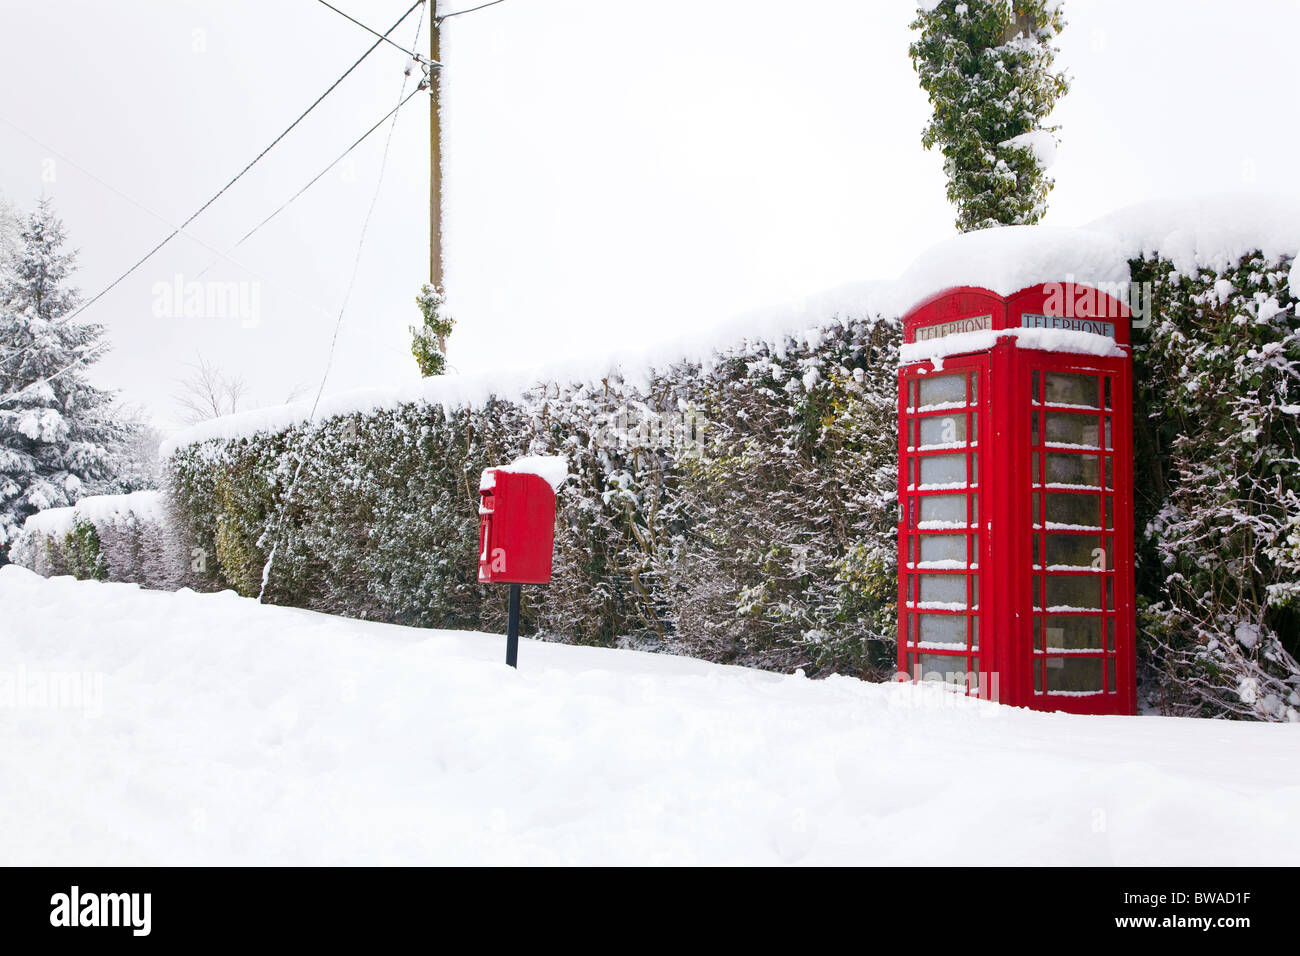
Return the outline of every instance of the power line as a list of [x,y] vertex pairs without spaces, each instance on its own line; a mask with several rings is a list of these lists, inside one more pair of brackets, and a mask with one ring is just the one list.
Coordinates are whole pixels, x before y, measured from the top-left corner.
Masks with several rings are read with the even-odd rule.
[[381,34],[362,22],[356,19],[324,0],[317,0],[319,3],[375,36],[421,63],[431,67],[440,67],[441,64],[404,47],[391,40],[387,35]]
[[447,14],[438,16],[437,19],[440,22],[444,20],[483,9],[505,1],[503,0],[489,0],[491,1],[468,9],[457,11]]
[[[0,121],[35,144],[47,153],[76,169],[92,181],[154,218],[173,229],[171,236],[182,234],[199,245],[221,257],[254,278],[280,288],[322,314],[327,315],[333,314],[300,292],[274,280],[269,279],[191,233],[175,225],[166,217],[104,180],[93,172],[8,119],[0,115]],[[72,362],[56,372],[28,385],[16,392],[0,397],[0,405],[6,404],[37,385],[51,381],[94,358],[99,350],[84,353]],[[29,346],[24,350],[10,354],[8,358],[23,354],[33,348]],[[76,315],[76,310],[67,317]]]
[[91,181],[165,225],[170,226],[175,234],[183,235],[200,246],[226,260],[232,265],[256,279],[277,286],[326,315],[331,315],[331,311],[319,305],[298,291],[261,275],[226,252],[177,225],[161,213],[141,202],[100,177],[64,152],[60,152],[8,118],[0,116],[0,122],[30,140],[50,155],[69,165]]
[[[251,161],[168,235],[107,286],[76,309],[68,318],[73,318],[92,305],[132,274],[164,247],[241,178],[308,115],[352,72],[381,44],[377,40],[301,114]],[[425,0],[418,0],[388,29],[390,34]]]
[[[275,218],[336,166],[422,90],[417,89],[408,95],[396,106],[382,117],[328,165],[271,213],[245,234],[232,246],[226,252],[233,252],[262,228]],[[200,277],[210,269],[215,262],[205,267],[195,278]]]

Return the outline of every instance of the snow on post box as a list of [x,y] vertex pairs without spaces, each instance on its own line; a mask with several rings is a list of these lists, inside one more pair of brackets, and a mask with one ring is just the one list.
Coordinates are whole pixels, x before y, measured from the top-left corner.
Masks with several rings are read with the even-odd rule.
[[485,469],[480,482],[480,547],[478,581],[485,583],[539,584],[549,582],[551,577],[557,487],[567,478],[567,464],[563,458],[534,456],[520,459],[509,465]]

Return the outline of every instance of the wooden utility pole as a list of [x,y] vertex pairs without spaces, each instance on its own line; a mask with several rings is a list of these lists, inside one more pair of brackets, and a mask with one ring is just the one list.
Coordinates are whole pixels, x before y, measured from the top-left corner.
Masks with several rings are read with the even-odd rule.
[[[440,85],[441,67],[435,66],[430,69],[430,283],[439,294],[443,292],[442,231],[442,155],[440,101]],[[436,64],[440,64],[440,25],[438,17],[438,0],[430,0],[431,11],[430,48],[429,58]]]

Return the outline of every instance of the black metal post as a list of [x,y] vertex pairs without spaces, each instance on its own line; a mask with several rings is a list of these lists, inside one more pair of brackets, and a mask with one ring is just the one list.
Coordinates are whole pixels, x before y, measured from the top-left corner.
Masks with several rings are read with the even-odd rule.
[[519,619],[520,611],[521,585],[515,583],[510,585],[506,662],[508,666],[517,668]]

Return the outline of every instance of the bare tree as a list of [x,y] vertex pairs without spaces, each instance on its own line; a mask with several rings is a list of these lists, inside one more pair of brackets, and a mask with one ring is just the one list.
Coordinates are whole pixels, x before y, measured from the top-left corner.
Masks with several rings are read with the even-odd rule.
[[172,396],[181,409],[181,420],[188,425],[229,415],[239,411],[247,393],[247,385],[242,376],[227,373],[198,355],[197,361],[186,366],[189,372],[184,378],[179,380],[180,389]]

